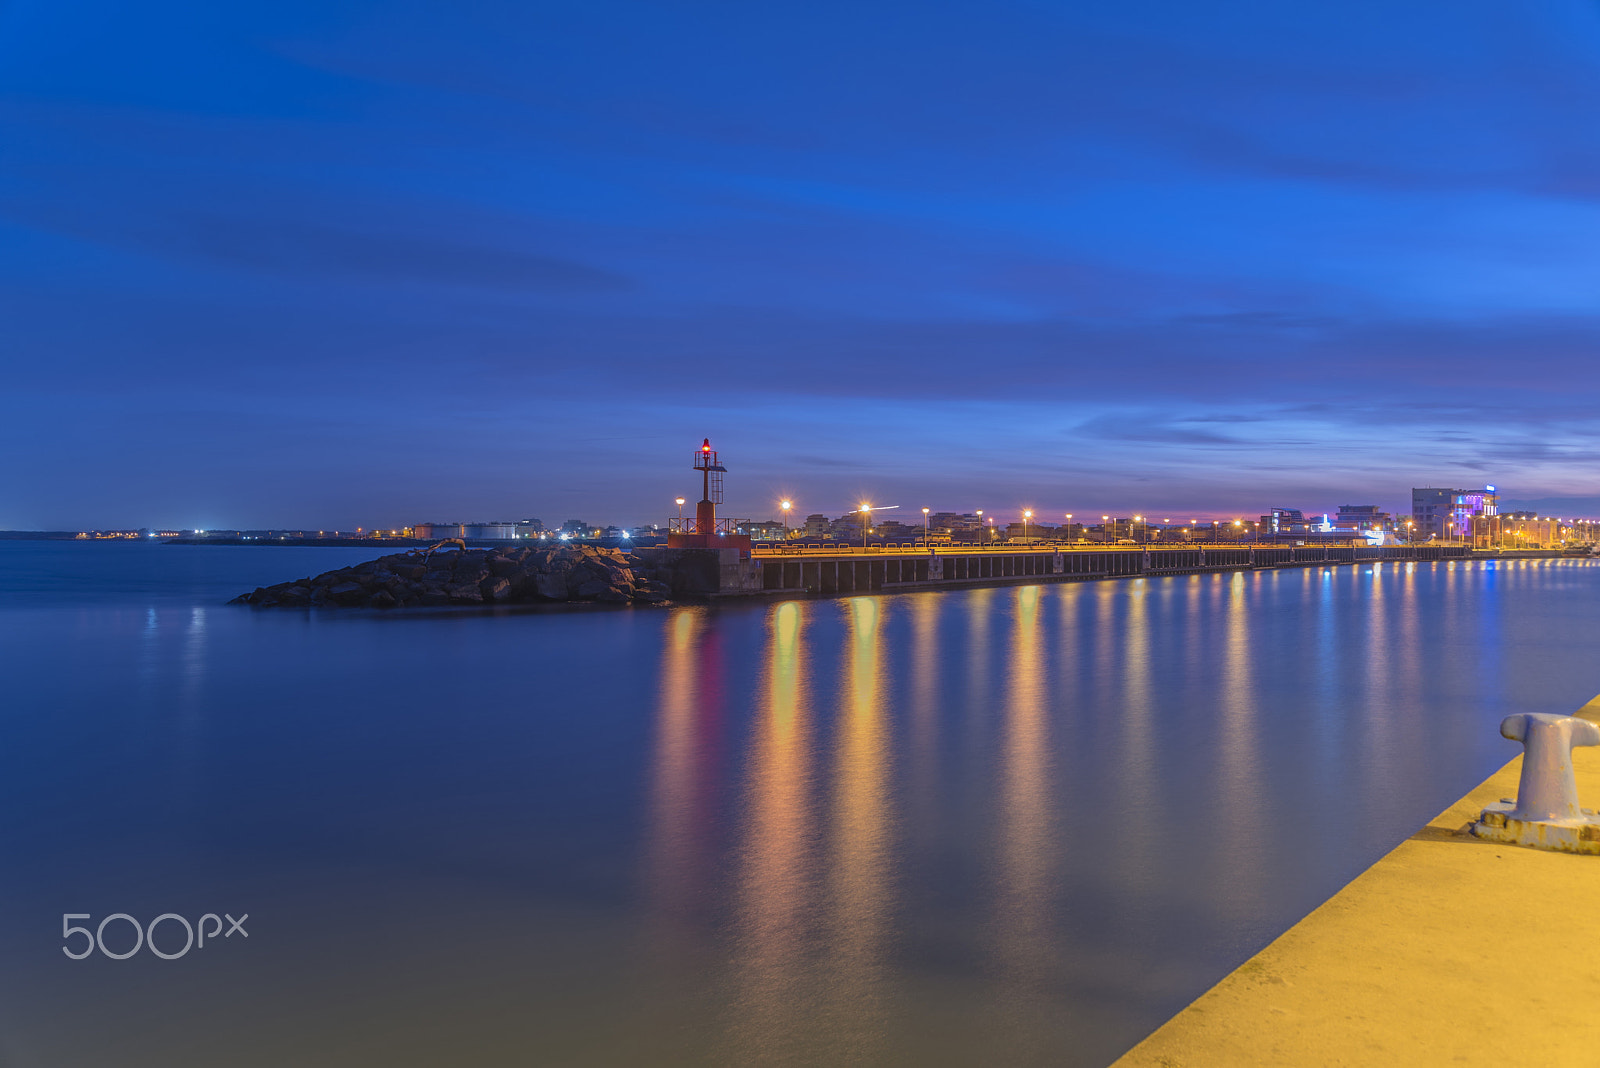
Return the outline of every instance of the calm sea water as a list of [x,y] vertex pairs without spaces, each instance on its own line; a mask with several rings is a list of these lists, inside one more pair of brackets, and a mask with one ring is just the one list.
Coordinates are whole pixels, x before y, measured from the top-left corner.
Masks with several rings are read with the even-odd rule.
[[[706,1065],[706,1064],[1104,1065],[1517,752],[1496,734],[1497,720],[1513,711],[1566,712],[1600,692],[1600,567],[1586,561],[1404,564],[674,609],[479,613],[259,612],[222,603],[253,586],[308,575],[371,555],[360,550],[0,542],[0,1062],[9,1066]],[[249,916],[174,960],[135,946],[132,920],[113,919],[100,931],[105,950],[74,961],[87,936],[63,939],[63,913],[91,929],[120,912],[145,926],[162,914]],[[186,944],[176,919],[157,924],[154,945],[171,956]]]

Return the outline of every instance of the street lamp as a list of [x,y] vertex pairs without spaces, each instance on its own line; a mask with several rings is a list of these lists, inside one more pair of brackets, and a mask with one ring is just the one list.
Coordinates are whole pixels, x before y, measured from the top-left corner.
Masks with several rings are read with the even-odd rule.
[[1029,537],[1028,526],[1033,514],[1032,509],[1025,509],[1023,513],[1024,537],[1023,541],[1025,545],[1029,543]]
[[931,547],[931,533],[929,525],[930,521],[929,517],[930,509],[924,506],[921,510],[924,516],[925,524],[925,547]]
[[785,499],[780,502],[780,509],[783,514],[784,536],[787,539],[789,532],[788,520],[790,511],[792,507],[792,501]]
[[862,502],[860,509],[860,513],[863,517],[862,522],[862,543],[863,551],[867,550],[866,549],[871,507],[867,502]]
[[1137,525],[1143,520],[1143,517],[1139,515],[1135,515],[1133,518],[1135,526],[1133,527],[1131,532],[1133,538],[1137,543],[1139,540]]
[[982,509],[977,509],[976,514],[980,523],[980,545],[981,543],[981,532],[983,528],[983,517],[984,513]]
[[1109,519],[1109,515],[1102,515],[1102,541],[1108,543],[1113,539],[1107,538],[1107,533],[1106,526]]
[[686,499],[682,497],[676,497],[675,501],[678,507],[678,523],[681,532],[683,515],[682,510],[685,503]]
[[1071,527],[1072,525],[1073,513],[1065,513],[1064,515],[1067,522],[1067,532],[1068,542],[1073,541]]

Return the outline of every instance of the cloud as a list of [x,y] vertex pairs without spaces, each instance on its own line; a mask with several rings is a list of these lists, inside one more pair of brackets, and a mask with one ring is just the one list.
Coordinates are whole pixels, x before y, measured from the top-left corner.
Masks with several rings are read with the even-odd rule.
[[290,220],[259,220],[213,214],[186,219],[173,235],[174,248],[220,262],[291,275],[313,274],[380,282],[418,282],[494,288],[576,292],[620,292],[632,287],[630,281],[616,273],[562,258],[537,255],[513,248],[470,243],[431,235],[368,231],[317,222]]

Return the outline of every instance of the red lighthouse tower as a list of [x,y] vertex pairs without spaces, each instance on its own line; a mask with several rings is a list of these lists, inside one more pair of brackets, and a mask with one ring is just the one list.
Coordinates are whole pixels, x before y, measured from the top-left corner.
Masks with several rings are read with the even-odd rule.
[[740,535],[729,521],[716,519],[716,506],[723,501],[722,475],[727,471],[709,444],[708,438],[694,454],[693,469],[701,473],[703,480],[703,495],[697,506],[694,520],[673,519],[669,521],[668,547],[739,548],[748,553],[752,539],[747,535]]

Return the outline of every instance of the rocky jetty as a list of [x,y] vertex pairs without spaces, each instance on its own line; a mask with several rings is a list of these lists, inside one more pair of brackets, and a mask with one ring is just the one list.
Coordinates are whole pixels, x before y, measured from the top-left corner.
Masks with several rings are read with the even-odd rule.
[[534,603],[538,602],[659,603],[667,601],[672,588],[651,570],[616,549],[566,545],[561,548],[411,552],[387,556],[317,576],[258,589],[229,602],[264,607],[397,607]]

